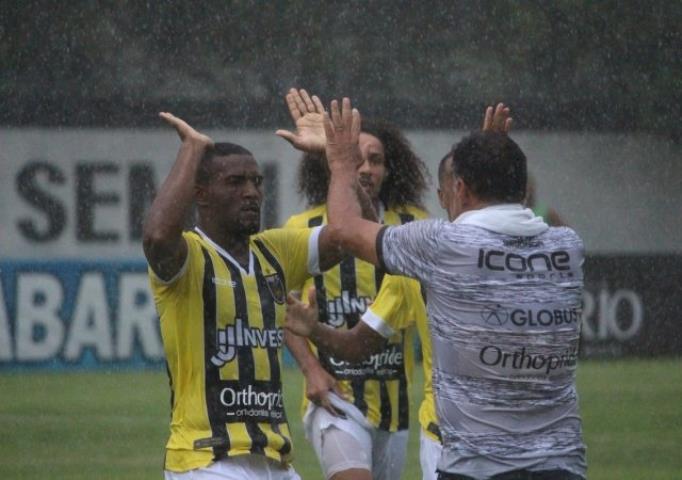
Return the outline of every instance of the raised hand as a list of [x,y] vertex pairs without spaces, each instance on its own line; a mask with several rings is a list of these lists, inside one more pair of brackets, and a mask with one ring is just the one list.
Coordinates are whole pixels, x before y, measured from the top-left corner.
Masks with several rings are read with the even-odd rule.
[[279,137],[283,138],[293,145],[296,149],[308,152],[324,152],[326,143],[326,138],[323,123],[324,108],[319,98],[314,95],[311,98],[305,89],[297,90],[293,88],[286,94],[286,100],[289,111],[296,128],[296,133],[280,129],[275,132]]
[[214,144],[213,140],[209,137],[197,131],[193,128],[185,121],[167,112],[162,112],[158,114],[165,122],[174,127],[182,142],[189,142],[204,146],[212,147]]
[[493,106],[488,106],[485,111],[482,129],[484,131],[489,131],[508,134],[511,130],[512,123],[512,119],[510,116],[510,109],[502,103],[499,103],[493,110]]
[[295,294],[291,293],[287,296],[286,318],[284,327],[288,330],[296,335],[304,337],[309,337],[318,322],[318,308],[316,298],[316,292],[314,288],[311,288],[308,293],[309,303],[307,305],[300,301]]
[[361,159],[359,155],[358,143],[361,126],[361,120],[359,111],[351,107],[351,103],[349,98],[343,97],[341,109],[337,100],[333,100],[331,103],[330,113],[324,112],[324,127],[327,141],[325,150],[330,169],[334,166],[356,168]]

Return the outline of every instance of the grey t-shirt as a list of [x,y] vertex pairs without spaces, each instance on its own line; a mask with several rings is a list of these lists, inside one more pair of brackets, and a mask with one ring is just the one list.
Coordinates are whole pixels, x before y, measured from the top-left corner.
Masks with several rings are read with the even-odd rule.
[[[564,469],[585,476],[586,466],[575,382],[575,376],[581,320],[583,244],[575,232],[565,227],[541,229],[543,233],[527,236],[495,232],[495,217],[487,228],[485,215],[475,214],[478,221],[455,223],[440,220],[426,220],[384,229],[378,240],[378,252],[387,271],[419,279],[426,291],[430,330],[433,347],[433,387],[444,447],[438,470],[481,478],[517,469],[542,470]],[[492,213],[506,215],[504,208]]]

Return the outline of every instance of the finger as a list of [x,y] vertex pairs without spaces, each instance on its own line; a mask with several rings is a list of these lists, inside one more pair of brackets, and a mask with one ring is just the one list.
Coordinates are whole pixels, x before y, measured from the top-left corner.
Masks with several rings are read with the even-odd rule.
[[316,311],[317,309],[317,293],[315,288],[311,287],[308,291],[308,299],[310,307],[315,309]]
[[335,136],[334,127],[329,113],[325,111],[323,114],[323,124],[328,144],[333,143]]
[[351,131],[352,123],[352,112],[350,99],[347,97],[342,98],[342,110],[341,112],[344,129]]
[[292,118],[295,122],[302,116],[297,105],[293,93],[286,94],[286,101]]
[[482,129],[484,131],[489,131],[492,125],[493,108],[490,106],[488,106],[485,111],[483,124]]
[[330,107],[331,113],[331,117],[332,123],[335,129],[342,128],[341,115],[339,109],[339,105],[337,100],[333,100]]
[[278,130],[274,133],[278,136],[284,139],[293,145],[294,145],[295,141],[296,135],[289,131],[285,130]]
[[325,110],[323,105],[320,99],[315,95],[313,95],[312,100],[313,101],[316,108],[316,112],[322,114]]
[[512,125],[512,118],[507,118],[505,122],[504,131],[505,133],[509,133],[511,131]]
[[359,143],[359,135],[361,132],[361,118],[360,113],[357,109],[353,108],[352,111],[351,137],[352,143]]
[[305,89],[301,89],[300,94],[304,103],[306,107],[306,113],[315,111],[315,106],[310,97],[308,93]]
[[293,291],[287,295],[287,303],[288,305],[293,306],[297,305],[301,303],[296,296],[295,296]]
[[347,399],[343,393],[341,387],[340,388],[339,384],[336,384],[331,387],[331,391],[332,391],[340,397],[345,400],[347,400]]
[[503,103],[499,103],[496,107],[495,112],[493,116],[493,127],[497,132],[502,131],[504,125],[505,115],[505,107]]
[[299,92],[300,91],[298,91],[294,89],[291,94],[293,97],[298,109],[301,116],[305,115],[306,112],[307,114],[307,108]]

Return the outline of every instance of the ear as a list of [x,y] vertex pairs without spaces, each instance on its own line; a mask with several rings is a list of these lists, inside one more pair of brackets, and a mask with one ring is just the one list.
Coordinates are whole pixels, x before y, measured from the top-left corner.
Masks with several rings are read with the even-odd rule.
[[442,209],[447,209],[447,206],[445,197],[443,189],[439,187],[437,191],[437,192],[439,203]]
[[209,203],[207,199],[207,190],[206,186],[200,185],[195,185],[194,190],[194,195],[197,206],[205,206]]
[[461,205],[466,207],[476,202],[476,198],[474,194],[467,184],[460,178],[456,178],[454,185],[454,192],[460,202]]

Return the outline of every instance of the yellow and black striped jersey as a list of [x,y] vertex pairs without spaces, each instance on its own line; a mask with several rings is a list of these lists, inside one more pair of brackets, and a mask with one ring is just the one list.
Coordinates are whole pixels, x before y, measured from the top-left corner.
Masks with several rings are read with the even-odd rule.
[[385,337],[390,338],[400,331],[416,325],[420,339],[423,357],[424,387],[424,395],[419,410],[419,421],[422,428],[427,435],[434,440],[440,441],[440,433],[435,408],[432,386],[432,352],[426,310],[423,299],[421,287],[418,281],[406,277],[387,274],[384,278],[379,292],[374,301],[362,318],[367,323],[375,330]]
[[290,461],[292,446],[282,396],[280,361],[287,287],[299,285],[318,269],[317,235],[320,229],[269,230],[251,237],[249,245],[249,265],[247,270],[199,230],[183,233],[188,249],[187,259],[180,272],[170,281],[162,281],[149,269],[152,290],[159,316],[171,387],[171,432],[166,448],[165,469],[180,472],[209,465],[214,459],[251,453],[261,454],[284,463]]
[[[337,359],[323,352],[317,352],[321,365],[337,379],[344,394],[366,417],[370,424],[382,430],[393,431],[407,429],[409,421],[408,378],[414,363],[412,343],[414,328],[401,331],[387,342],[385,349],[359,364],[354,364]],[[352,328],[358,321],[378,292],[384,275],[383,271],[364,261],[348,257],[335,267],[307,281],[300,289],[306,291],[312,286],[316,287],[320,321],[336,328]],[[326,205],[321,205],[291,217],[285,224],[285,228],[301,228],[327,224]],[[427,218],[426,212],[412,205],[386,210],[382,216],[383,224],[400,225],[416,219]],[[304,394],[303,409],[307,408],[307,400]]]

